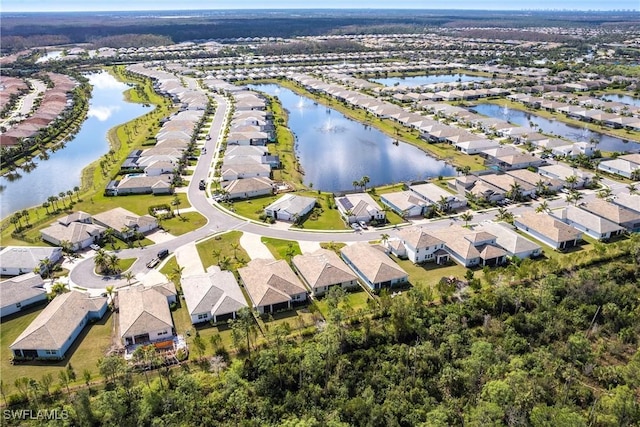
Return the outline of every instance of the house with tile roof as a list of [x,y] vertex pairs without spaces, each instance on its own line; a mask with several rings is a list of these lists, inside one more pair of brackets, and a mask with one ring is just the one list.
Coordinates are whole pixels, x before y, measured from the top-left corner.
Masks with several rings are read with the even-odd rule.
[[449,255],[444,248],[445,242],[418,226],[401,229],[397,234],[400,244],[396,246],[392,244],[391,252],[395,255],[401,258],[406,258],[416,264],[435,261],[438,264],[446,263],[449,259]]
[[369,223],[373,221],[382,221],[385,219],[386,215],[382,207],[367,193],[355,193],[353,194],[349,194],[336,198],[336,206],[346,222],[349,224],[362,221],[366,223]]
[[213,321],[213,323],[224,322],[230,319],[235,319],[238,311],[243,308],[248,307],[246,300],[233,274],[229,271],[223,271],[214,265],[207,273],[187,276],[181,278],[182,290],[192,324]]
[[291,308],[293,304],[307,301],[307,290],[286,261],[282,260],[253,259],[244,267],[238,269],[240,279],[250,297],[253,308],[263,314]]
[[314,252],[295,256],[292,260],[293,266],[314,296],[319,296],[325,294],[332,286],[339,286],[345,289],[354,288],[358,286],[358,278],[353,272],[335,252],[325,249],[320,249]]
[[316,199],[312,197],[299,196],[299,195],[288,193],[280,197],[280,198],[264,208],[265,215],[274,219],[284,221],[295,221],[299,218],[303,218],[307,214],[312,211],[316,204]]
[[542,255],[542,248],[537,244],[516,232],[512,225],[501,222],[497,223],[490,221],[486,221],[473,228],[477,231],[484,231],[496,236],[496,244],[505,250],[509,256],[521,259],[536,257]]
[[455,224],[443,229],[434,230],[433,234],[445,243],[445,249],[455,261],[465,267],[469,267],[477,265],[490,266],[500,265],[506,262],[507,252],[496,243],[496,236],[483,230],[473,230]]
[[174,327],[169,306],[168,298],[165,293],[153,287],[135,286],[118,290],[117,295],[119,318],[119,334],[124,345],[146,344],[161,341],[172,340],[174,335]]
[[625,228],[609,220],[575,206],[568,206],[551,212],[552,216],[569,225],[598,240],[607,240],[614,236],[618,235],[624,232]]
[[598,216],[606,219],[625,228],[627,230],[631,232],[640,232],[640,213],[620,205],[601,199],[594,199],[581,205],[581,208]]
[[153,230],[158,227],[157,219],[148,214],[141,216],[120,207],[119,207],[93,215],[93,223],[104,227],[113,229],[118,237],[122,239],[127,239],[131,237],[137,232],[144,234]]
[[47,293],[44,287],[44,281],[40,275],[30,272],[6,280],[0,281],[0,317],[2,317],[19,312],[25,308],[37,303],[42,302],[47,300]]
[[576,229],[553,217],[546,213],[527,212],[521,216],[515,218],[514,223],[516,228],[555,249],[564,250],[576,246],[582,239],[582,233]]
[[33,359],[38,358],[59,360],[64,358],[67,352],[89,321],[102,319],[107,309],[107,299],[103,297],[92,297],[76,290],[56,296],[17,338],[9,347],[14,357],[22,359]]
[[431,203],[419,197],[410,191],[401,191],[397,192],[387,193],[380,196],[381,202],[399,215],[404,218],[415,217],[419,217],[425,215],[429,209]]
[[386,254],[384,248],[377,245],[373,246],[364,242],[361,242],[346,246],[341,249],[341,255],[343,259],[366,284],[373,290],[378,290],[404,284],[408,282],[408,274]]

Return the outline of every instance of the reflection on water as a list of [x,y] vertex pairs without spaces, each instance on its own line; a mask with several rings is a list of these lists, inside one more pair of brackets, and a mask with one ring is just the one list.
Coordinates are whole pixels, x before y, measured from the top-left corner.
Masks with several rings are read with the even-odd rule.
[[640,99],[632,97],[627,95],[615,94],[606,94],[608,95],[603,95],[602,98],[606,100],[620,102],[631,105],[635,106],[640,107]]
[[4,187],[0,201],[0,215],[3,219],[12,212],[43,203],[50,196],[80,185],[81,170],[86,166],[108,152],[109,148],[106,136],[109,129],[146,113],[150,108],[137,104],[129,103],[124,100],[123,93],[129,87],[105,72],[87,76],[93,87],[88,116],[75,137],[52,150],[30,160],[27,168],[20,169],[0,179],[0,187]]
[[413,76],[405,77],[375,78],[369,80],[388,86],[399,85],[412,87],[438,83],[470,82],[489,80],[488,78],[463,74],[438,74],[436,75]]
[[[454,175],[455,169],[444,162],[436,160],[417,148],[408,144],[400,143],[372,127],[349,119],[340,113],[300,96],[289,90],[275,85],[251,85],[252,88],[277,96],[288,113],[289,118],[288,125],[296,137],[295,152],[305,173],[304,178],[305,185],[313,184],[313,188],[326,191],[343,191],[353,189],[353,182],[369,175],[371,185],[376,186],[385,184],[424,179],[431,177]],[[304,108],[297,107],[304,104]]]
[[640,143],[625,140],[615,137],[594,132],[584,127],[579,127],[573,126],[557,121],[544,118],[530,113],[517,110],[507,109],[495,104],[480,104],[473,107],[474,110],[483,115],[508,121],[521,126],[529,126],[542,133],[549,134],[577,142],[593,142],[597,143],[597,149],[604,151],[612,151],[620,152],[640,149]]

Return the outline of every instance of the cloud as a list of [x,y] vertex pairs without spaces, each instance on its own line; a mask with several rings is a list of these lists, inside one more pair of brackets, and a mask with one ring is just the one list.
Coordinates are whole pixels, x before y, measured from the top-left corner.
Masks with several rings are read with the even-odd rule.
[[126,85],[119,81],[109,74],[105,72],[100,72],[102,73],[88,75],[87,77],[90,83],[94,86],[100,89],[117,89],[122,90],[126,89]]
[[91,107],[87,114],[90,117],[94,117],[100,121],[103,122],[109,119],[113,113],[119,110],[121,108],[118,106],[114,106],[108,107],[99,106],[95,107]]

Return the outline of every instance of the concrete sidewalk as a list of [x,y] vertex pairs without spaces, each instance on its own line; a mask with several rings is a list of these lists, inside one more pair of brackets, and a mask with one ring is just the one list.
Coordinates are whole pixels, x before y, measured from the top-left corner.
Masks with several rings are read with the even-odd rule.
[[300,248],[301,252],[304,254],[314,252],[321,248],[320,243],[321,242],[307,241],[298,241]]
[[275,259],[269,250],[261,241],[261,236],[256,234],[244,232],[240,239],[240,244],[246,251],[251,259],[258,259],[256,258],[269,259],[274,260]]

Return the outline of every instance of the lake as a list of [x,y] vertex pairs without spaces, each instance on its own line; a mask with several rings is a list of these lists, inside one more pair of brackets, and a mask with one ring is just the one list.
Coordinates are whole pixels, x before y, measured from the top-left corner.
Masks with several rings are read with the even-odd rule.
[[370,187],[400,182],[422,180],[432,177],[455,175],[455,168],[445,162],[437,160],[412,145],[400,142],[395,146],[395,140],[376,129],[348,118],[337,111],[318,104],[289,90],[273,84],[267,85],[251,85],[252,88],[278,97],[283,106],[289,112],[288,127],[296,136],[295,152],[305,173],[303,182],[307,185],[313,184],[314,189],[333,192],[353,190],[353,181],[359,180],[365,175],[370,178]]
[[620,102],[638,107],[640,107],[640,99],[632,97],[627,95],[617,94],[608,94],[601,97],[606,100]]
[[17,168],[18,177],[14,179],[0,177],[0,216],[4,218],[15,211],[42,204],[49,197],[63,191],[72,190],[74,186],[80,186],[81,174],[82,169],[109,151],[107,136],[108,130],[115,126],[133,119],[150,111],[152,107],[145,107],[140,104],[129,103],[124,100],[123,92],[129,88],[126,84],[120,82],[106,72],[86,75],[93,87],[87,119],[83,122],[79,131],[71,141],[66,142],[65,147],[53,152],[49,152],[49,158],[45,160],[35,157],[33,161],[35,168],[29,172]]
[[417,76],[399,77],[379,78],[369,79],[369,80],[388,86],[400,85],[405,86],[414,87],[438,83],[468,82],[483,81],[490,80],[485,77],[475,76],[464,74],[437,74],[435,75],[427,75]]
[[628,142],[619,138],[594,132],[586,128],[577,127],[566,124],[556,120],[550,120],[530,113],[512,109],[506,109],[506,116],[504,107],[494,104],[479,104],[473,107],[473,110],[483,115],[508,121],[521,126],[530,126],[530,122],[538,126],[536,130],[546,134],[551,134],[577,142],[588,142],[593,138],[597,143],[597,149],[605,151],[615,152],[620,152],[640,149],[640,143],[630,141]]

